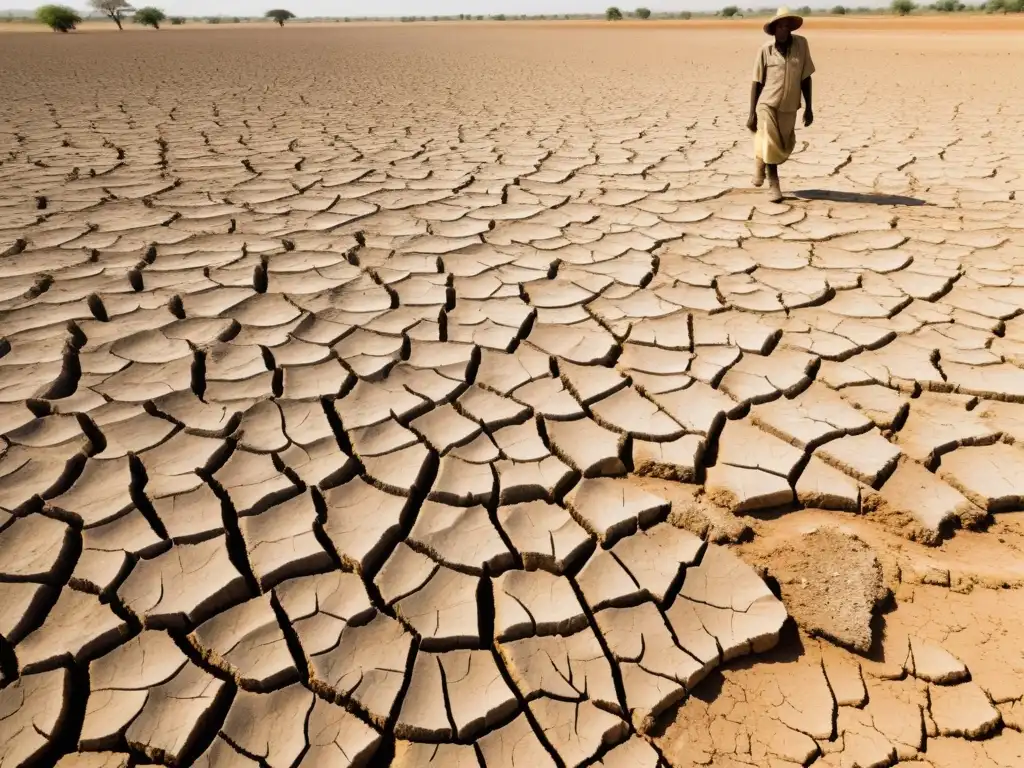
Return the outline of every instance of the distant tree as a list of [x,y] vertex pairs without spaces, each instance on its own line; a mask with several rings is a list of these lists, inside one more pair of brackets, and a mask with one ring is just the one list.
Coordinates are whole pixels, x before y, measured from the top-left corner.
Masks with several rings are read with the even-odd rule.
[[163,11],[154,7],[144,7],[135,11],[134,18],[134,22],[143,26],[149,26],[158,31],[160,23],[164,21],[166,17]]
[[173,16],[168,18],[169,24],[177,26],[186,24],[186,18],[181,16]]
[[734,17],[739,14],[740,10],[737,6],[733,5],[729,5],[722,9],[721,15],[726,18],[730,18]]
[[273,9],[265,12],[265,17],[274,21],[281,27],[283,28],[285,22],[296,17],[290,10],[282,9]]
[[1018,13],[1024,13],[1024,0],[1005,0],[1005,8],[1007,12]]
[[1004,0],[987,0],[984,10],[989,13],[1006,13],[1006,5]]
[[892,0],[891,7],[892,12],[900,16],[907,16],[915,10],[916,6],[911,0]]
[[122,22],[123,14],[132,11],[131,6],[123,0],[90,0],[89,5],[95,10],[99,11],[113,20],[119,30],[123,29]]
[[239,17],[232,17],[232,23],[237,24],[241,23],[242,19]]
[[612,6],[612,7],[607,8],[605,15],[607,21],[618,21],[623,19],[623,15],[621,11],[618,7]]
[[77,24],[81,23],[82,19],[74,9],[62,5],[46,4],[36,9],[36,20],[48,26],[54,31],[65,33],[76,29]]
[[690,20],[692,17],[692,13],[688,11],[678,13],[678,18],[684,20]]
[[831,15],[847,15],[847,9],[843,6],[839,5],[831,8]]
[[635,15],[637,18],[645,20],[650,18],[651,14],[650,9],[644,7],[640,7],[635,10]]
[[948,13],[959,12],[964,10],[966,6],[957,0],[939,0],[931,7],[938,12]]
[[220,24],[221,22],[221,18],[219,17],[208,17],[205,21],[209,24]]
[[808,6],[803,6],[797,9],[797,13],[803,16],[809,16],[813,14],[813,9]]

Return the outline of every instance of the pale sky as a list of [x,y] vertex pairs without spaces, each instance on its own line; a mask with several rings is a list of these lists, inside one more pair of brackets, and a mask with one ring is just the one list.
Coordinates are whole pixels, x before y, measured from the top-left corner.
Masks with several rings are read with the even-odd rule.
[[[138,5],[156,5],[170,15],[197,16],[223,15],[260,16],[268,9],[274,7],[286,7],[300,17],[309,16],[354,17],[370,15],[383,17],[413,15],[420,16],[470,14],[477,15],[510,14],[528,14],[601,13],[608,5],[617,4],[625,11],[644,5],[654,11],[698,11],[717,10],[733,2],[742,7],[773,6],[773,0],[641,0],[632,3],[615,0],[371,0],[234,0],[137,0]],[[0,13],[7,9],[34,8],[34,3],[23,0],[0,0]],[[805,0],[788,0],[791,6],[829,7],[828,2],[834,4],[839,0],[818,0],[812,3]],[[67,4],[80,9],[88,9],[86,0],[64,0]],[[879,5],[882,0],[856,0],[855,5]]]

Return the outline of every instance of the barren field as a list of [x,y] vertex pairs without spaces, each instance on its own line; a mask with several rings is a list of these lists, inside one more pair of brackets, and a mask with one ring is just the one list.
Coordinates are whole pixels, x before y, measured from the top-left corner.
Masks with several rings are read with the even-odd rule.
[[1024,240],[1021,69],[1024,38],[967,24],[935,36],[910,19],[869,31],[807,24],[815,61],[815,125],[798,129],[798,152],[782,169],[784,204],[750,187],[752,141],[744,126],[752,58],[764,39],[755,26],[348,25],[2,37],[0,63],[0,768],[29,765],[576,767],[1020,768],[1024,755]]
[[[652,19],[644,21],[629,18],[615,23],[599,19],[481,21],[452,21],[401,23],[403,29],[442,28],[448,33],[472,34],[485,29],[491,34],[499,30],[521,32],[542,29],[563,31],[598,30],[619,33],[623,31],[712,31],[729,33],[761,29],[768,15],[728,19],[705,17],[687,19]],[[976,14],[958,13],[896,17],[889,15],[813,16],[806,20],[804,33],[828,30],[857,31],[960,33],[1010,32],[1024,30],[1024,14]],[[189,20],[185,25],[175,26],[167,24],[161,28],[161,32],[179,32],[276,29],[272,22],[265,20],[248,20],[237,23],[225,21],[212,25],[200,20]],[[296,20],[288,23],[288,29],[327,29],[351,31],[373,28],[393,29],[399,22],[355,21],[312,21]],[[46,25],[20,20],[0,24],[0,32],[33,32],[53,34]],[[110,20],[88,19],[78,26],[77,32],[118,32]],[[126,21],[122,32],[153,34],[153,30]]]

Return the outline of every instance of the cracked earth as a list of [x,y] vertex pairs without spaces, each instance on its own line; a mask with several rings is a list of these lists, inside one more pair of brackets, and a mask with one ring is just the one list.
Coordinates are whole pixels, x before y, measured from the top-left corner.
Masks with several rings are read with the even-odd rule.
[[776,206],[748,187],[751,141],[743,129],[749,63],[762,39],[754,32],[413,26],[6,37],[0,58],[0,766],[556,766],[768,766],[1010,768],[1024,764],[1024,464],[1024,157],[1018,135],[1024,104],[1011,88],[1022,42],[1000,35],[808,32],[816,56],[816,121],[782,171],[787,200]]

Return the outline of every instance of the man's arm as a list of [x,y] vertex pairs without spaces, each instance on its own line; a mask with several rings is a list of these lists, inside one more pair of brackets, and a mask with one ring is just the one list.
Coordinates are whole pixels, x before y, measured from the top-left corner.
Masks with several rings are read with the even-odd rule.
[[801,74],[801,89],[805,107],[804,116],[804,126],[810,126],[813,122],[814,118],[812,100],[812,84],[811,77],[815,71],[815,66],[810,51],[805,38],[800,38],[804,47],[804,57],[803,70]]
[[750,95],[750,107],[747,125],[748,129],[752,132],[756,132],[757,128],[756,106],[766,81],[766,65],[763,47],[756,56],[753,70],[752,83]]
[[750,95],[750,107],[747,125],[748,129],[752,132],[756,132],[757,126],[756,106],[763,89],[763,83],[755,81],[752,83]]
[[809,75],[801,81],[801,87],[804,103],[804,125],[808,126],[812,125],[814,119],[812,101],[812,77]]

